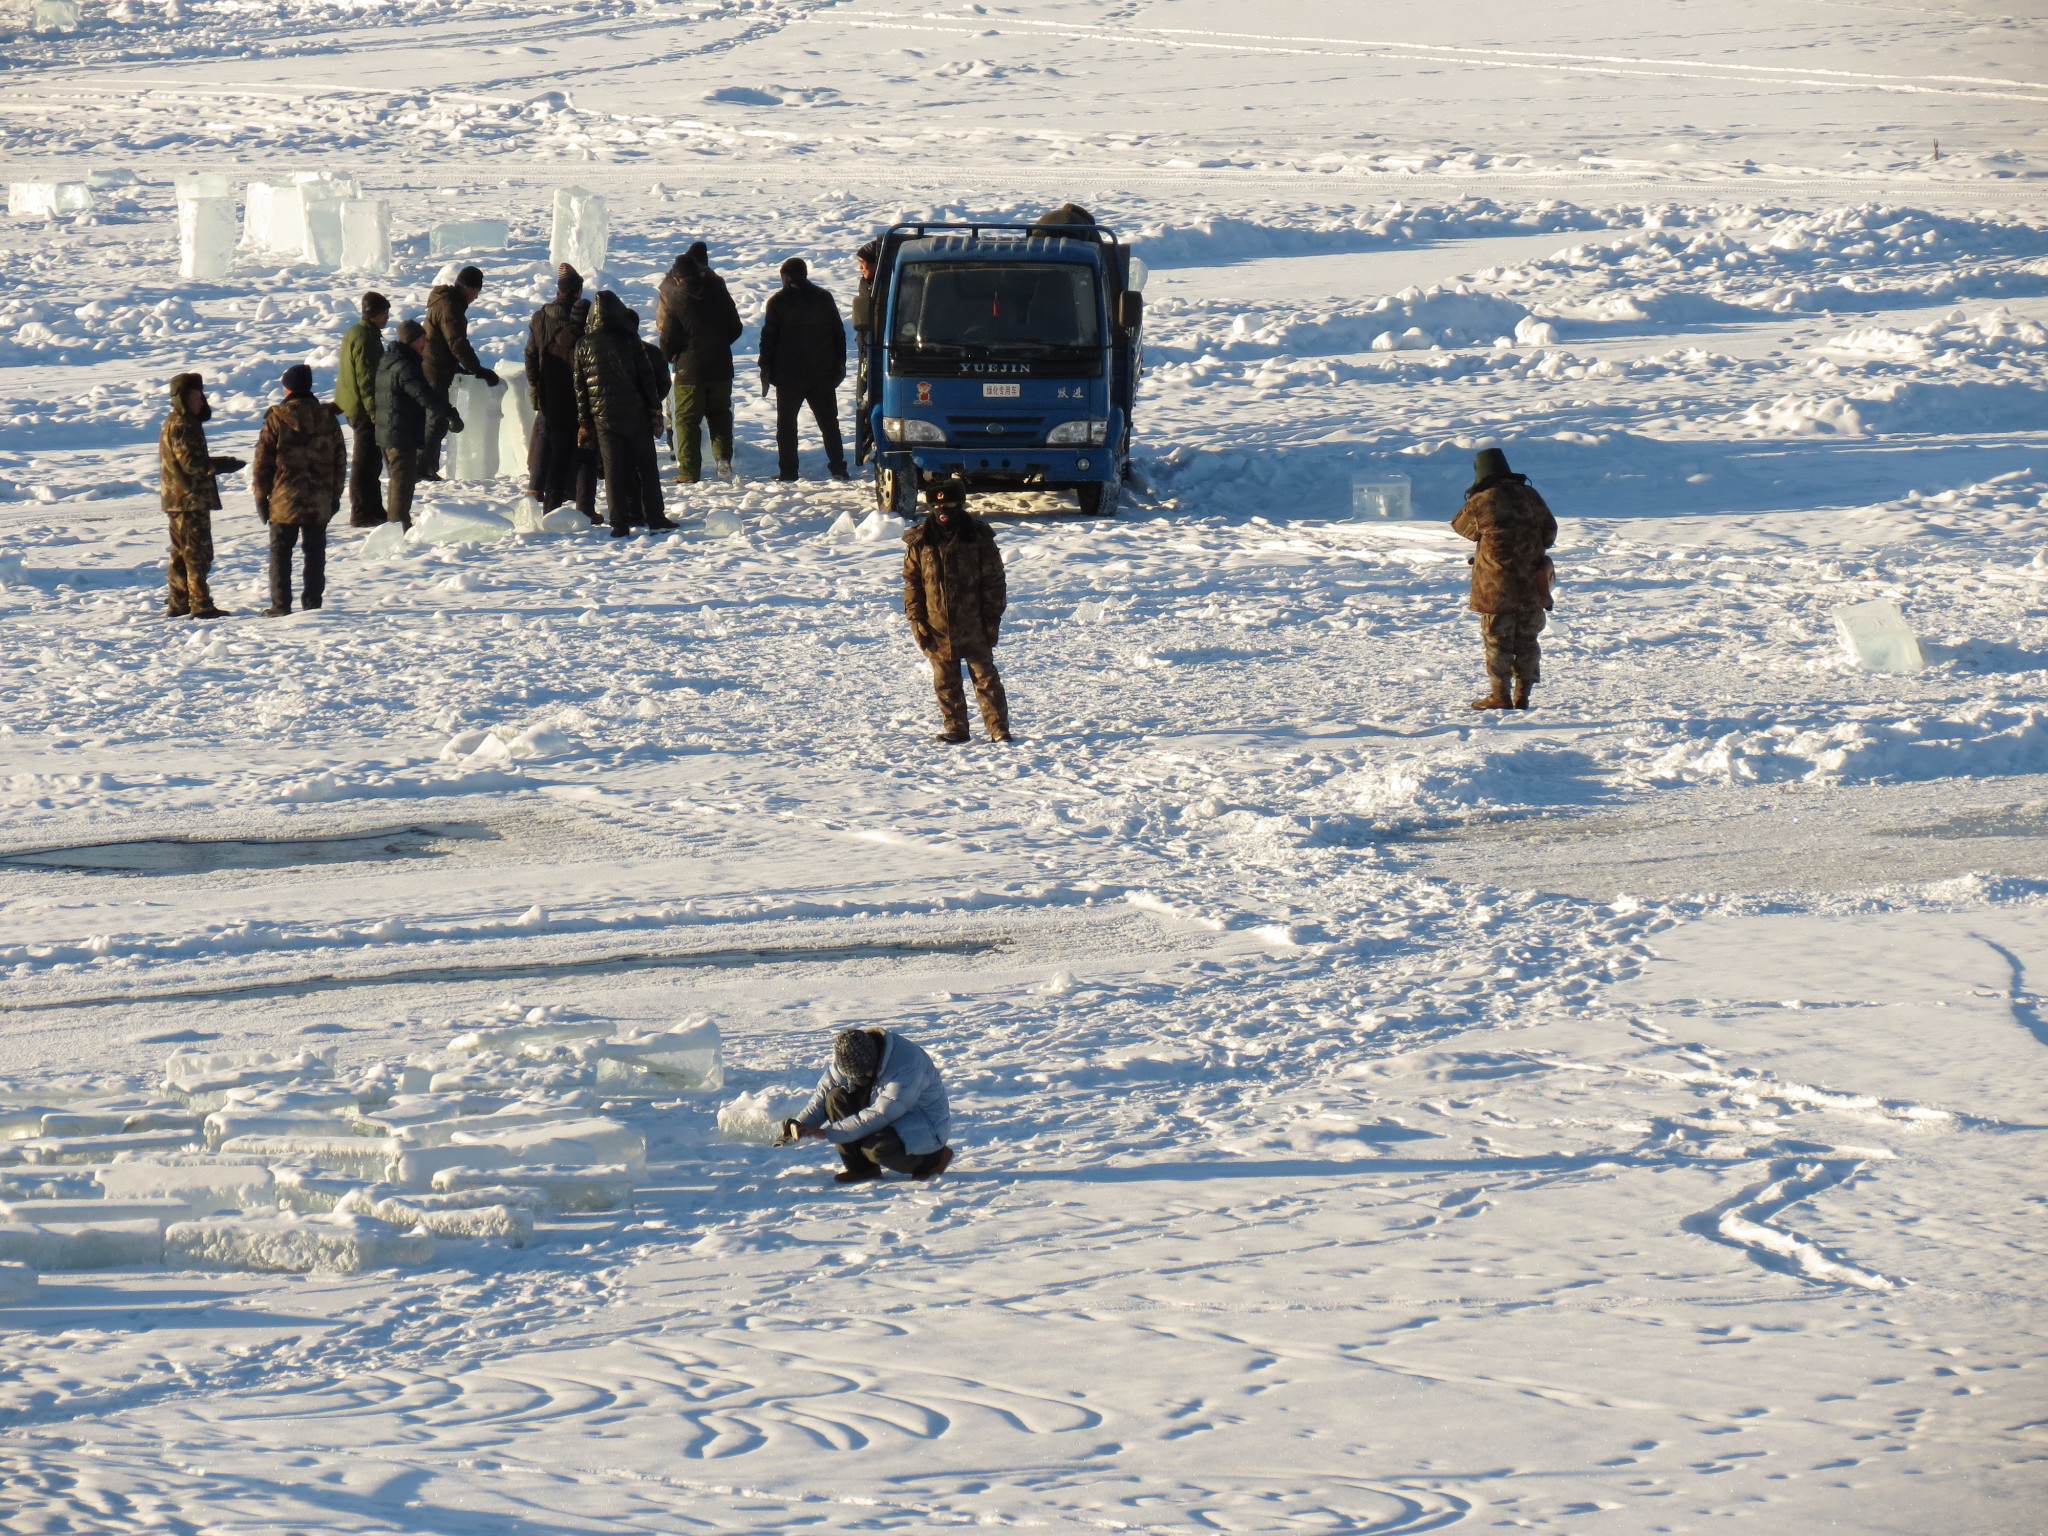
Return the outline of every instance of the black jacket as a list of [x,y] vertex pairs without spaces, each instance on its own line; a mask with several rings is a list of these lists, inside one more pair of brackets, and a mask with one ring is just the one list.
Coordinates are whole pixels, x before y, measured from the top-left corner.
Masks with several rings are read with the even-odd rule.
[[831,293],[801,278],[788,284],[768,299],[760,339],[759,364],[765,381],[777,388],[806,392],[837,387],[846,374],[846,332]]
[[454,418],[447,391],[426,381],[422,360],[409,345],[389,346],[379,364],[375,382],[375,420],[379,448],[418,449],[425,447],[429,418]]
[[530,398],[538,413],[565,422],[575,417],[573,376],[566,348],[558,350],[553,346],[569,325],[573,301],[554,301],[535,312],[531,320],[524,354],[525,370]]
[[735,377],[731,347],[745,329],[725,282],[717,274],[680,262],[662,281],[657,306],[657,329],[661,351],[670,364],[674,382],[681,385],[728,383]]
[[598,295],[590,313],[588,328],[573,353],[578,422],[598,431],[648,437],[656,435],[665,393],[656,375],[631,314],[613,292],[606,290]]

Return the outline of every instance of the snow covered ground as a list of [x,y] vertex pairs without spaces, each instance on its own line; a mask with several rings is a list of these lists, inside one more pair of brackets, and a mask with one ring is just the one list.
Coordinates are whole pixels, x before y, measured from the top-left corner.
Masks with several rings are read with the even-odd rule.
[[[1466,9],[1454,18],[1295,3],[969,6],[480,4],[88,6],[79,31],[1,41],[0,154],[9,181],[135,169],[89,216],[7,221],[0,270],[0,1117],[154,1091],[172,1051],[333,1049],[340,1075],[433,1060],[461,1033],[527,1019],[657,1031],[708,1015],[725,1036],[725,1088],[711,1095],[604,1091],[577,1054],[478,1059],[475,1092],[574,1092],[648,1141],[632,1210],[544,1216],[531,1244],[442,1238],[425,1266],[287,1276],[142,1265],[51,1273],[0,1317],[0,1530],[255,1533],[1034,1529],[1358,1533],[1452,1528],[2037,1533],[2048,1490],[2041,1296],[2048,924],[2048,246],[2040,21],[1976,10],[1711,3]],[[222,623],[165,622],[153,445],[172,371],[208,374],[216,452],[245,454],[283,367],[310,358],[323,391],[364,279],[247,256],[218,284],[177,281],[171,173],[350,170],[393,205],[401,255],[376,285],[416,314],[436,271],[423,231],[450,217],[509,219],[473,328],[487,359],[513,355],[548,277],[545,210],[555,185],[594,186],[613,206],[612,286],[644,312],[673,254],[702,236],[752,319],[790,253],[845,297],[854,245],[897,216],[1028,214],[1071,195],[1134,238],[1152,268],[1137,453],[1146,488],[1105,524],[1043,498],[988,499],[1011,571],[1003,647],[1018,743],[939,752],[928,684],[900,619],[894,537],[853,536],[866,488],[772,480],[772,418],[742,390],[740,481],[672,495],[673,536],[523,538],[367,560],[338,526],[323,612],[260,620],[263,541],[239,479],[215,522]],[[933,1049],[953,1084],[960,1162],[938,1183],[834,1188],[819,1155],[720,1141],[715,1111],[742,1093],[794,1099],[849,1024],[901,1028]],[[1475,717],[1482,677],[1453,512],[1477,447],[1501,444],[1561,513],[1560,592],[1534,712]],[[1856,672],[1833,637],[1831,608],[1880,596],[1900,604],[1931,662],[1910,677]],[[1353,475],[1410,474],[1415,522],[1348,521]],[[510,480],[429,487],[423,506],[509,506]],[[91,1173],[0,1163],[5,1198]]]

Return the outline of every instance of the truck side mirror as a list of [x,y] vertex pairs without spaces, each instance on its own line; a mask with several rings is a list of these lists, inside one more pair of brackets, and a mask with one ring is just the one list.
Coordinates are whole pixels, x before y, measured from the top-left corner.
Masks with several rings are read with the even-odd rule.
[[872,299],[869,294],[857,294],[851,299],[851,318],[854,329],[865,332],[870,329],[872,317]]
[[1117,319],[1119,326],[1127,332],[1135,333],[1142,327],[1143,299],[1141,294],[1135,291],[1125,290],[1118,296]]

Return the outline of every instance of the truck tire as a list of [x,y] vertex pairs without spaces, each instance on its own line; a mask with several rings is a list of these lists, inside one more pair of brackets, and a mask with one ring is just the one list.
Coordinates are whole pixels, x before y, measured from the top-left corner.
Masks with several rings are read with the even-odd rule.
[[918,500],[917,474],[914,467],[906,470],[892,469],[877,457],[874,475],[876,504],[879,509],[905,519],[917,516]]
[[1081,486],[1077,488],[1080,510],[1084,516],[1114,517],[1117,513],[1123,487],[1123,476],[1120,470],[1109,482]]

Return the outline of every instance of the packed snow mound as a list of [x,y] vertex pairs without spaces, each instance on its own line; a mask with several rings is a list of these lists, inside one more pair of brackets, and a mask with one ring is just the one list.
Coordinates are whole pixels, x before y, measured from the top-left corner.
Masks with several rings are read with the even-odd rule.
[[1373,250],[1417,242],[1608,228],[1609,216],[1566,203],[1550,203],[1534,208],[1510,208],[1490,199],[1473,197],[1454,202],[1407,205],[1401,199],[1379,210],[1368,209],[1347,219],[1332,219],[1307,227],[1266,223],[1217,215],[1181,224],[1158,222],[1123,231],[1127,244],[1153,268],[1169,268],[1280,256],[1318,255]]
[[2021,383],[2003,384],[1984,382],[1949,384],[1893,379],[1846,395],[1792,394],[1752,406],[1740,417],[1743,425],[1771,435],[1802,436],[1827,435],[1864,436],[1876,433],[1962,433],[1987,430],[2026,430],[2048,419],[2048,390]]
[[1369,303],[1333,311],[1231,311],[1211,301],[1161,300],[1156,313],[1173,323],[1156,341],[1148,337],[1147,354],[1165,362],[1214,357],[1234,359],[1343,356],[1378,350],[1427,349],[1431,347],[1489,346],[1530,318],[1527,307],[1510,299],[1456,283],[1425,288],[1412,286]]

